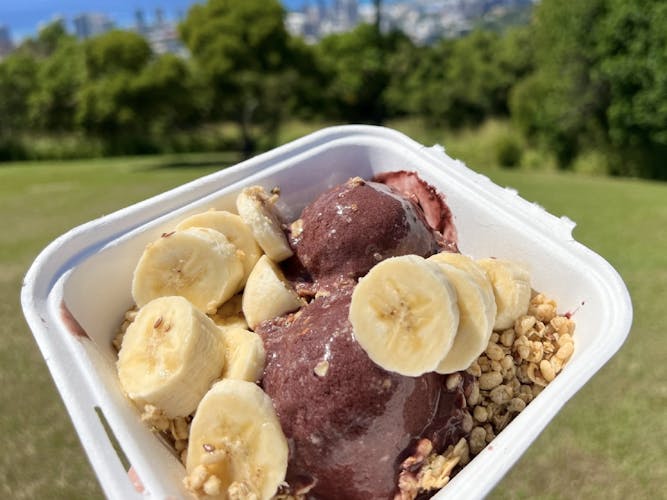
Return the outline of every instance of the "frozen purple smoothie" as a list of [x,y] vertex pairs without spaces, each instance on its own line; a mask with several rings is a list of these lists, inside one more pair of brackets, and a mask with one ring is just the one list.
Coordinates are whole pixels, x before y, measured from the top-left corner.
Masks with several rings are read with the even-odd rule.
[[396,492],[400,465],[412,454],[419,439],[430,439],[436,452],[456,443],[470,431],[472,420],[466,407],[465,391],[470,388],[465,374],[454,388],[447,389],[444,377],[432,372],[419,377],[409,377],[386,371],[372,361],[355,339],[348,316],[352,292],[357,280],[379,262],[390,257],[411,254],[427,257],[443,249],[456,249],[456,234],[450,213],[441,194],[413,173],[401,171],[378,178],[388,184],[355,178],[326,191],[304,208],[299,219],[291,224],[290,241],[296,255],[281,266],[299,293],[311,301],[299,311],[261,323],[255,330],[263,338],[267,360],[261,384],[273,402],[290,447],[287,480],[293,492],[306,491],[308,499],[391,499]]
[[463,383],[452,390],[447,390],[443,376],[431,373],[418,377],[407,377],[386,371],[371,361],[353,337],[352,327],[347,318],[353,286],[343,286],[330,294],[317,298],[297,312],[263,323],[256,331],[262,336],[267,352],[267,362],[262,383],[264,390],[271,396],[283,429],[290,445],[290,458],[286,479],[294,489],[312,485],[307,498],[320,499],[391,499],[396,490],[399,465],[410,453],[418,438],[425,437],[433,441],[435,449],[441,450],[456,442],[466,434],[463,423],[467,415]]
[[423,212],[416,203],[384,184],[366,181],[356,177],[325,192],[303,210],[299,224],[292,226],[291,242],[297,258],[314,280],[324,280],[333,276],[342,276],[356,278],[364,275],[376,264],[386,258],[409,254],[414,254],[426,257],[438,251],[439,247],[434,230],[428,224]]

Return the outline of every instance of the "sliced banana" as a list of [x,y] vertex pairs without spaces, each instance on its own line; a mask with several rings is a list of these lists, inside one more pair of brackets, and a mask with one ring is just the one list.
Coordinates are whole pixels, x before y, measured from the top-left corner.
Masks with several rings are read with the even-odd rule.
[[242,304],[244,315],[251,329],[261,322],[293,311],[305,304],[304,300],[300,297],[285,278],[281,270],[267,255],[263,255],[252,270],[245,287]]
[[475,281],[482,288],[492,297],[493,295],[493,288],[483,268],[471,257],[460,253],[450,252],[440,252],[429,257],[428,260],[438,262],[444,262],[453,266],[469,274]]
[[219,232],[211,229],[191,227],[187,229],[166,234],[146,247],[135,269],[132,284],[132,295],[139,308],[154,298],[163,296],[180,295],[186,298],[201,310],[213,314],[219,306],[235,294],[243,277],[243,265],[236,248]]
[[[232,492],[244,492],[241,498],[254,498],[265,500],[271,499],[285,478],[288,460],[288,445],[269,397],[256,384],[241,380],[224,379],[214,385],[201,401],[191,425],[186,464],[187,473],[193,476],[202,475],[215,483],[220,494],[205,497],[212,499],[227,499],[233,496]],[[205,491],[194,490],[197,495],[204,495]],[[186,484],[197,483],[186,480]]]
[[124,335],[117,363],[118,374],[123,391],[140,407],[150,404],[162,409],[168,417],[187,416],[193,412],[215,379],[220,377],[225,363],[225,347],[218,328],[213,321],[181,296],[159,297],[142,307]]
[[436,264],[414,255],[408,255],[386,259],[375,266],[360,280],[353,292],[349,313],[349,319],[352,325],[355,338],[373,361],[384,369],[408,376],[416,376],[435,370],[452,347],[459,323],[459,315],[456,291]]
[[[445,374],[467,369],[479,356],[486,349],[493,330],[493,323],[495,319],[495,301],[492,294],[487,295],[470,274],[442,261],[434,260],[456,290],[458,300],[459,324],[453,345],[448,353],[439,364],[435,371],[439,373]],[[493,314],[489,314],[490,310]]]
[[490,324],[494,324],[497,312],[497,307],[495,303],[495,298],[492,285],[484,269],[472,258],[463,254],[451,252],[441,252],[428,258],[428,260],[433,261],[437,263],[442,262],[449,264],[467,273],[479,286],[485,296],[485,301],[487,304],[487,317]]
[[273,198],[260,186],[251,186],[243,190],[237,197],[236,204],[239,215],[250,228],[256,241],[265,253],[275,262],[280,262],[294,254],[283,231]]
[[248,329],[248,324],[242,310],[243,294],[237,294],[223,304],[211,317],[216,324],[223,329],[235,328]]
[[212,209],[208,211],[191,216],[182,221],[176,226],[176,230],[183,230],[192,227],[203,227],[213,229],[223,234],[229,241],[233,245],[242,252],[241,258],[244,269],[244,275],[239,290],[243,287],[248,276],[257,261],[262,254],[262,250],[255,240],[252,232],[249,227],[243,221],[240,216],[226,211]]
[[519,263],[503,259],[486,258],[477,260],[478,264],[484,269],[492,285],[497,308],[497,312],[494,326],[495,330],[510,328],[519,316],[526,314],[529,305],[531,294],[530,272]]
[[245,380],[251,382],[257,382],[261,379],[265,363],[265,351],[262,340],[258,334],[249,331],[241,328],[228,328],[221,331],[225,349],[225,364],[222,374],[223,378],[227,378],[241,380]]

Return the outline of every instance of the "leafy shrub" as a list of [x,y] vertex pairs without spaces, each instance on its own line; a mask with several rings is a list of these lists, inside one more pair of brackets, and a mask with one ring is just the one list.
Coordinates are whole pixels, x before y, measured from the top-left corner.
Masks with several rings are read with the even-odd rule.
[[496,160],[501,167],[510,168],[518,167],[521,163],[523,151],[523,147],[519,139],[515,134],[507,133],[502,135],[496,140],[495,147]]

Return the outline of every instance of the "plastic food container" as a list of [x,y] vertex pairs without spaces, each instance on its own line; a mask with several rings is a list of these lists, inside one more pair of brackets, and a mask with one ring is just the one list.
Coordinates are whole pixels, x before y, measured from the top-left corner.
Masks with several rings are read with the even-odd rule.
[[[395,131],[381,127],[345,126],[325,129],[234,166],[227,168],[78,227],[53,241],[36,259],[25,278],[22,294],[23,310],[94,469],[107,496],[115,499],[185,497],[182,481],[184,469],[174,454],[140,421],[138,411],[121,393],[115,367],[115,353],[110,343],[132,301],[130,290],[133,270],[145,245],[170,229],[185,216],[213,207],[233,211],[235,196],[242,187],[254,184],[281,187],[281,199],[290,216],[296,217],[303,206],[325,189],[354,176],[369,178],[382,171],[413,170],[444,193],[455,218],[461,252],[474,256],[495,256],[520,260],[531,268],[534,288],[556,299],[560,311],[576,311],[575,354],[556,379],[434,498],[481,498],[493,488],[562,407],[622,345],[630,329],[633,314],[629,295],[621,278],[605,260],[572,238],[573,221],[556,217],[518,196],[514,190],[500,187],[447,156],[441,146],[425,147]],[[144,484],[144,493],[136,492],[126,472],[131,464]]]

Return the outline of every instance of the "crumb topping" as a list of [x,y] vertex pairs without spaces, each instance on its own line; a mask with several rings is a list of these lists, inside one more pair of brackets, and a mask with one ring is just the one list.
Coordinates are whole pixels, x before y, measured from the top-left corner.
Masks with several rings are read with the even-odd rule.
[[[512,328],[494,332],[485,351],[466,371],[475,378],[467,402],[473,422],[468,438],[460,440],[455,446],[451,446],[441,454],[434,453],[430,441],[425,439],[419,440],[415,452],[401,464],[395,500],[414,500],[421,493],[433,492],[444,487],[459,470],[478,454],[557,376],[574,352],[574,337],[575,324],[567,314],[558,315],[556,302],[540,293],[532,296],[526,316],[519,317]],[[447,386],[456,384],[460,374],[451,374],[446,381]]]

